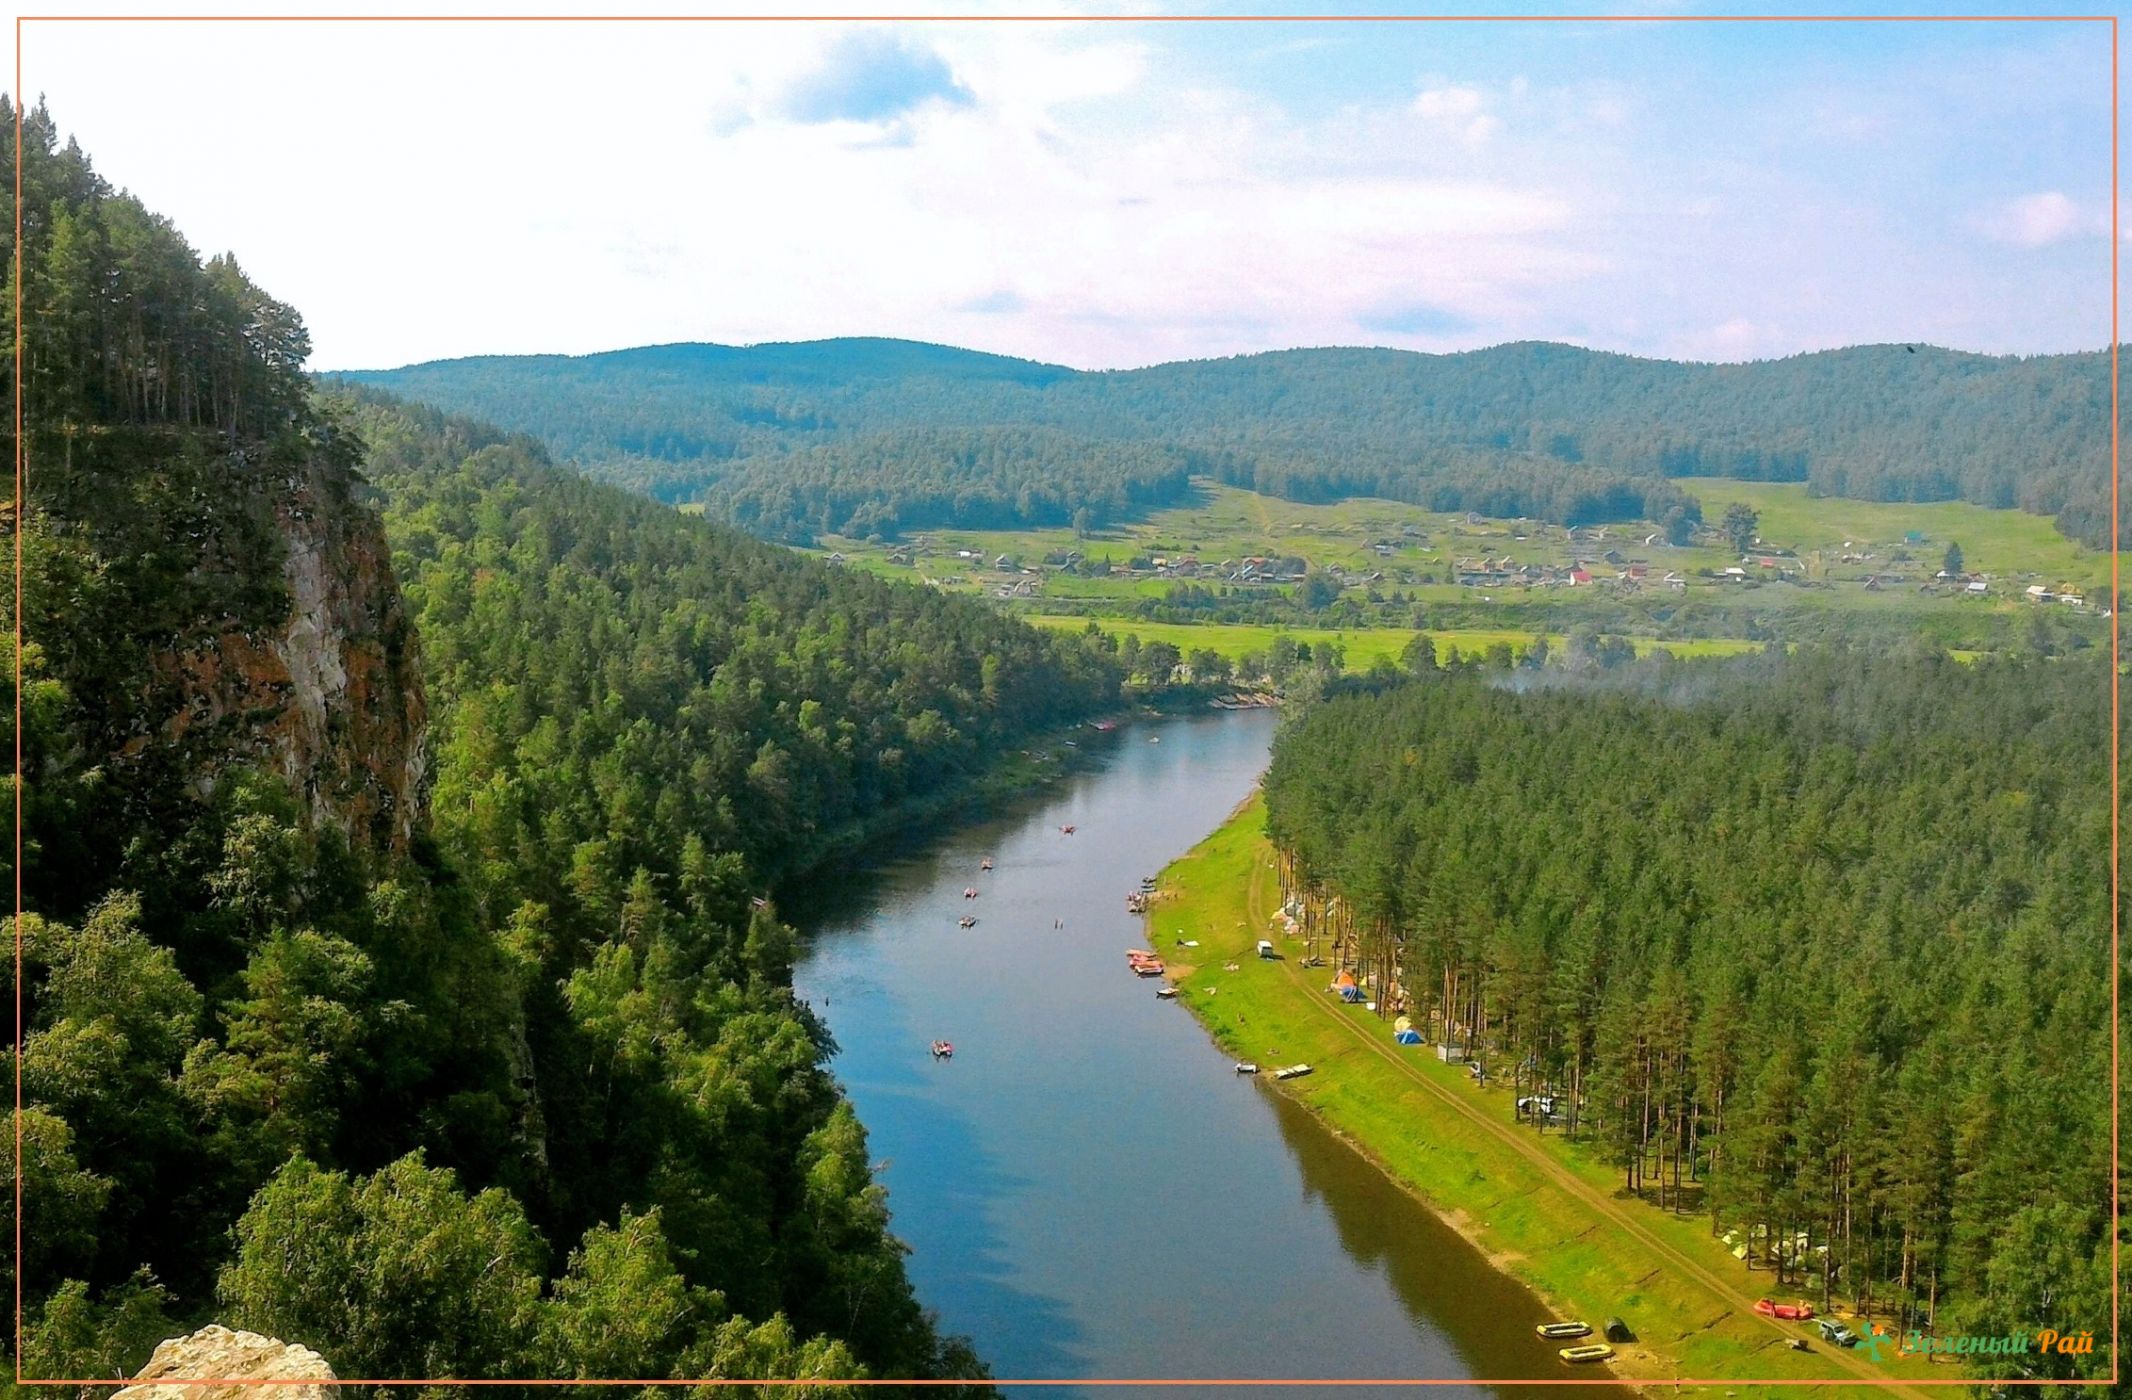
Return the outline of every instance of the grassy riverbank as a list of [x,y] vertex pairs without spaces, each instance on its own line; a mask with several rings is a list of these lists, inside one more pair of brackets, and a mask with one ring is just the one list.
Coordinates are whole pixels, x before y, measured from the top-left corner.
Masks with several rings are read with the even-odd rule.
[[[1162,894],[1149,918],[1150,945],[1167,959],[1180,996],[1225,1050],[1268,1067],[1309,1062],[1316,1073],[1282,1085],[1561,1313],[1595,1324],[1620,1315],[1641,1340],[1620,1346],[1615,1373],[1629,1380],[1956,1380],[1956,1369],[1907,1359],[1875,1365],[1861,1352],[1838,1351],[1800,1324],[1771,1322],[1751,1312],[1752,1300],[1773,1291],[1773,1278],[1734,1259],[1700,1216],[1676,1216],[1622,1195],[1617,1171],[1557,1137],[1514,1124],[1508,1091],[1476,1088],[1461,1067],[1442,1065],[1429,1050],[1394,1046],[1388,1022],[1326,994],[1326,971],[1299,967],[1300,945],[1283,938],[1270,922],[1280,899],[1256,799],[1161,876]],[[1259,937],[1272,938],[1286,958],[1262,963],[1253,951]],[[1755,1395],[1755,1387],[1726,1381],[1725,1395]],[[1786,1338],[1808,1336],[1811,1351],[1790,1351]]]

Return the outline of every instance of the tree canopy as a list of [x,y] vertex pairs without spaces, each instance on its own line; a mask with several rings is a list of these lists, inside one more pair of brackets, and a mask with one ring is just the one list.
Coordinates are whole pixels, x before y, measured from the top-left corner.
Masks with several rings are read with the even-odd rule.
[[[1591,1140],[1616,1164],[1623,1185],[1670,1209],[1699,1210],[1781,1280],[1913,1327],[1986,1335],[2109,1327],[2109,1037],[2107,685],[2100,661],[2030,657],[1959,663],[1940,653],[1782,647],[1726,662],[1627,661],[1576,637],[1557,665],[1354,683],[1280,731],[1267,784],[1268,826],[1299,899],[1341,902],[1339,958],[1362,965],[1388,1010],[1404,1007],[1436,1037],[1462,1043],[1527,1094],[1556,1096],[1561,1129]],[[2105,1356],[2029,1355],[2036,1376],[2099,1375]]]

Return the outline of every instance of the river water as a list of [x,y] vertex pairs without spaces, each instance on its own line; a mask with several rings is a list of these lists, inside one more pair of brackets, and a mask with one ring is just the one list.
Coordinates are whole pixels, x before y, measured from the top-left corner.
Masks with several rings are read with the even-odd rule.
[[[1271,1084],[1239,1076],[1188,1013],[1124,970],[1122,951],[1145,940],[1122,895],[1208,834],[1250,793],[1265,765],[1275,716],[1261,711],[1161,721],[1079,739],[1091,762],[1077,776],[971,824],[918,834],[845,883],[784,909],[806,935],[796,988],[823,1013],[840,1047],[834,1065],[866,1124],[918,1295],[1004,1379],[1562,1377],[1569,1372],[1531,1329],[1546,1317],[1536,1299]],[[933,1038],[954,1043],[952,1061],[931,1058]],[[1506,1393],[1478,1386],[1436,1388],[1433,1394]]]

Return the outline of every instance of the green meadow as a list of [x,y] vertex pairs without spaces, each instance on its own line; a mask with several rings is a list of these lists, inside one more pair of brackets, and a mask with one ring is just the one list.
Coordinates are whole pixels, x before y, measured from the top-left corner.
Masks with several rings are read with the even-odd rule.
[[[1137,635],[1143,643],[1167,642],[1184,651],[1211,649],[1231,659],[1266,650],[1278,636],[1303,644],[1333,643],[1342,648],[1346,669],[1365,672],[1381,659],[1396,664],[1416,632],[1399,628],[1308,629],[1248,624],[1164,624],[1132,619],[1030,614],[1025,619],[1035,625],[1062,630],[1082,631],[1091,621],[1115,636]],[[1564,634],[1502,629],[1431,630],[1439,661],[1448,662],[1454,654],[1471,656],[1484,653],[1497,645],[1508,645],[1514,654],[1522,655],[1538,635],[1547,635],[1551,648],[1565,641]],[[1661,647],[1681,657],[1736,654],[1757,649],[1761,643],[1728,639],[1657,642],[1647,639],[1634,640],[1640,655]]]

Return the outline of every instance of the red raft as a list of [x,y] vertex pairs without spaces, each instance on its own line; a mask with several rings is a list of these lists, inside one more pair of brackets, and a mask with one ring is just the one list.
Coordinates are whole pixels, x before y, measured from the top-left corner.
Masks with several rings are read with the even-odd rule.
[[1754,1304],[1754,1311],[1762,1315],[1784,1320],[1809,1320],[1815,1317],[1815,1311],[1811,1305],[1803,1301],[1794,1304],[1778,1303],[1763,1297]]

